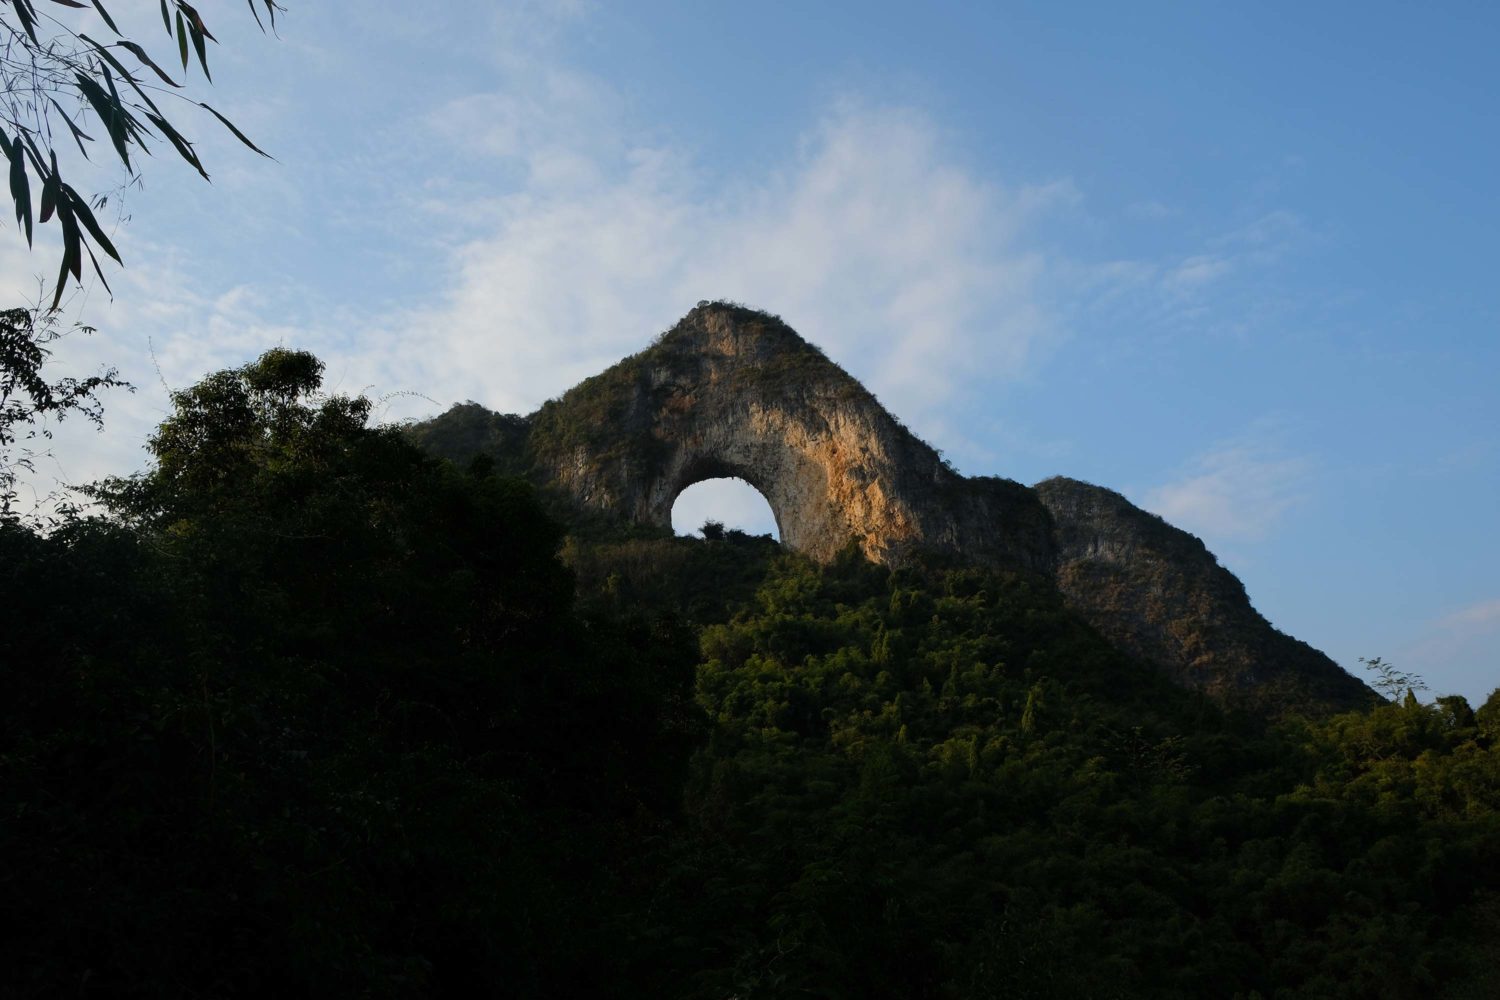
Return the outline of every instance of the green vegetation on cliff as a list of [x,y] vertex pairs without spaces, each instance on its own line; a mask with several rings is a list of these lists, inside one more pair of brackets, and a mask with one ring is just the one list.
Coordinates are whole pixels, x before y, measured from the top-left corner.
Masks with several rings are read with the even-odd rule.
[[405,428],[408,438],[428,454],[449,460],[465,468],[477,455],[487,459],[493,472],[499,475],[522,478],[530,472],[527,445],[530,429],[530,419],[516,415],[496,413],[472,401],[455,405],[438,416]]

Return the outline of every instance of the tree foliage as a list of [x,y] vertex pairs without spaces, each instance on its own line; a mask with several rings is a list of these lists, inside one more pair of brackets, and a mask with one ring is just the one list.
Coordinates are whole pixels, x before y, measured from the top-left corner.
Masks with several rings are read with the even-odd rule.
[[[102,420],[101,390],[126,386],[114,369],[106,369],[98,375],[81,379],[68,377],[50,381],[41,374],[53,343],[63,335],[54,316],[23,309],[0,310],[0,522],[14,521],[22,515],[17,494],[18,472],[34,471],[38,453],[34,443],[51,437],[51,423],[75,414],[99,426]],[[79,332],[93,332],[84,326]]]
[[1415,691],[1426,690],[1427,686],[1418,674],[1400,670],[1393,664],[1379,657],[1369,658],[1360,657],[1359,662],[1376,677],[1371,685],[1388,701],[1397,701],[1405,697],[1414,698]]
[[1463,698],[1395,699],[1358,712],[1274,722],[1223,710],[1104,643],[1042,578],[957,567],[875,567],[853,549],[818,567],[763,538],[569,537],[524,482],[430,458],[396,430],[370,427],[366,400],[319,394],[322,365],[304,352],[279,350],[176,394],[145,474],[96,486],[109,519],[73,519],[46,533],[0,524],[0,874],[12,930],[0,942],[9,995],[238,995],[776,997],[1484,998],[1500,988],[1500,690],[1475,711]]
[[689,636],[665,620],[583,617],[572,608],[572,579],[554,556],[561,534],[523,482],[463,472],[417,451],[398,432],[366,426],[366,400],[315,394],[322,365],[303,352],[272,351],[256,364],[216,375],[174,397],[174,411],[152,442],[153,469],[97,488],[113,519],[72,521],[45,535],[0,526],[0,603],[11,626],[0,631],[0,811],[0,881],[16,928],[0,945],[8,995],[262,995],[274,991],[374,994],[484,994],[486,983],[566,981],[589,975],[580,916],[609,891],[626,830],[674,803],[692,724]]
[[[217,41],[197,9],[185,0],[160,0],[161,21],[182,69],[168,69],[174,60],[154,58],[145,45],[125,36],[102,0],[0,0],[0,152],[4,157],[16,223],[30,246],[36,226],[56,222],[63,250],[51,308],[57,309],[69,279],[82,281],[84,256],[107,289],[99,253],[120,262],[122,257],[95,213],[106,197],[81,195],[65,178],[63,167],[73,147],[84,160],[103,139],[127,175],[134,176],[153,142],[163,142],[206,180],[209,176],[193,142],[174,120],[183,102],[206,111],[250,149],[267,156],[232,121],[210,105],[188,96],[192,62],[209,81],[208,43]],[[273,28],[280,5],[273,0],[246,0],[261,28]],[[57,7],[85,12],[64,21]]]
[[890,573],[851,558],[824,570],[787,557],[738,616],[703,631],[698,695],[715,726],[690,775],[684,837],[662,853],[667,882],[652,901],[661,922],[638,932],[638,974],[664,992],[682,996],[1121,997],[1393,997],[1493,995],[1500,878],[1500,743],[1461,698],[1399,702],[1324,719],[1290,720],[1275,726],[1225,713],[1122,656],[1078,624],[1042,582],[970,570]]

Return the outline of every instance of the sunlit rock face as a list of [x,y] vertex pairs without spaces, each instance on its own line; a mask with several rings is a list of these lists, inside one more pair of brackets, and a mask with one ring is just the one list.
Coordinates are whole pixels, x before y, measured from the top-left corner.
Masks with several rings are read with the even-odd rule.
[[533,444],[546,478],[582,507],[669,528],[672,506],[683,489],[707,479],[734,476],[753,484],[770,502],[783,544],[826,562],[853,540],[869,559],[897,565],[918,549],[950,551],[1042,570],[1051,562],[1046,510],[1019,484],[968,480],[946,467],[936,452],[905,429],[860,384],[776,318],[741,308],[701,304],[647,351],[626,360],[547,405],[534,418]]
[[575,387],[527,418],[495,415],[469,403],[415,431],[420,440],[449,457],[488,451],[506,471],[522,472],[581,513],[670,529],[672,505],[683,490],[703,480],[732,476],[747,481],[767,497],[784,545],[826,562],[853,542],[871,560],[897,566],[922,554],[1042,574],[1055,580],[1066,602],[1117,646],[1163,666],[1177,680],[1231,702],[1346,705],[1365,699],[1369,691],[1321,653],[1274,630],[1250,605],[1243,588],[1198,539],[1133,506],[1112,491],[1071,480],[1051,479],[1032,489],[1000,478],[960,476],[886,411],[864,387],[777,318],[741,307],[703,302],[649,348]]

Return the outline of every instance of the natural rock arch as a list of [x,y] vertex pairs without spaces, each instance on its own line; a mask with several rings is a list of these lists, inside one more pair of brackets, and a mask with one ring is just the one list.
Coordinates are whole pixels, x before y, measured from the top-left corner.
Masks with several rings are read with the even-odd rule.
[[776,521],[774,511],[764,493],[738,476],[706,478],[684,488],[671,505],[671,523],[675,535],[692,537],[700,534],[705,523],[716,523],[725,531],[735,531],[753,536],[764,535],[780,541],[780,526]]
[[[783,543],[799,549],[806,545],[788,540],[786,525],[791,522],[802,540],[809,534],[802,518],[795,516],[783,518],[782,510],[797,511],[796,497],[787,490],[768,487],[758,471],[763,465],[753,462],[743,463],[724,458],[712,448],[705,448],[706,454],[676,454],[652,493],[654,498],[650,510],[641,520],[664,527],[671,527],[673,510],[682,494],[695,485],[719,479],[739,479],[750,485],[766,500],[776,524],[777,532]],[[784,485],[782,479],[772,479],[775,484]]]
[[547,482],[580,507],[642,523],[670,527],[672,505],[683,490],[705,480],[730,476],[746,480],[768,499],[784,545],[826,562],[852,541],[872,560],[898,564],[920,549],[977,552],[988,558],[1041,568],[1050,563],[1050,544],[1044,508],[1022,486],[998,480],[967,480],[946,466],[938,454],[895,420],[863,386],[777,319],[755,311],[719,304],[701,304],[648,350],[623,361],[542,408],[533,418],[532,443]]

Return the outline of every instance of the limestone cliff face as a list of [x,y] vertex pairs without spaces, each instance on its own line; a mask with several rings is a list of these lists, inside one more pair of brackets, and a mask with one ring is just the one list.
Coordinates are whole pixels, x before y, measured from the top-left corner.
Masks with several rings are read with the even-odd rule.
[[960,476],[880,406],[865,388],[774,316],[734,306],[703,303],[645,351],[621,362],[524,418],[493,414],[469,403],[414,431],[419,440],[455,459],[480,450],[498,459],[504,471],[524,471],[565,504],[604,518],[670,528],[672,506],[683,489],[707,479],[735,476],[752,484],[766,497],[775,515],[783,544],[826,562],[852,541],[871,559],[896,566],[922,553],[1053,576],[1069,605],[1118,646],[1161,665],[1180,681],[1231,702],[1349,705],[1368,697],[1369,690],[1315,650],[1274,630],[1251,606],[1239,581],[1222,568],[1199,540],[1134,507],[1114,492],[1066,479],[1051,479],[1031,489],[1005,479]]
[[904,428],[861,385],[776,318],[741,308],[702,304],[646,351],[583,383],[533,416],[531,442],[541,479],[586,509],[669,528],[673,503],[685,488],[707,479],[735,476],[755,486],[769,500],[784,544],[825,562],[853,540],[870,559],[897,565],[917,550],[940,550],[1044,570],[1052,563],[1047,513],[1025,488],[998,480],[975,483],[948,469],[935,451]]
[[1062,477],[1041,481],[1033,490],[1052,514],[1056,548],[1055,579],[1067,603],[1119,648],[1162,665],[1180,683],[1205,690],[1221,702],[1251,705],[1358,705],[1370,698],[1370,690],[1318,650],[1273,628],[1252,606],[1241,582],[1215,559],[1201,540],[1136,507],[1114,491]]

